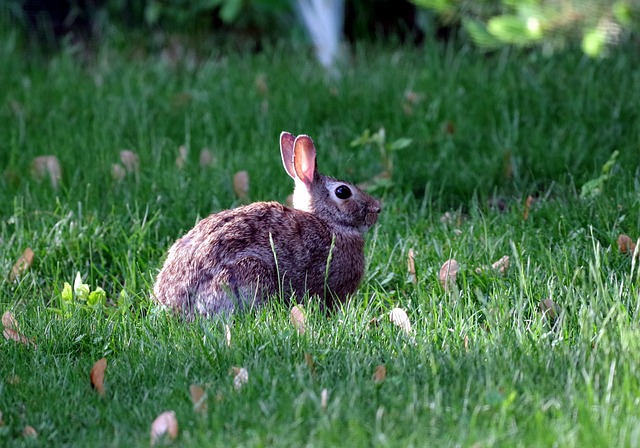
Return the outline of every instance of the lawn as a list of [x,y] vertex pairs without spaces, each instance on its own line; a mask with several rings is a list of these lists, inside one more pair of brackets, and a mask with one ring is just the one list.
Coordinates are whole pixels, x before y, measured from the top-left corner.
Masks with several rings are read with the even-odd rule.
[[[640,442],[640,382],[639,267],[629,254],[619,253],[618,235],[640,236],[640,73],[637,47],[621,46],[604,59],[592,60],[571,49],[550,56],[507,49],[484,55],[465,45],[431,43],[420,49],[357,45],[338,79],[324,76],[306,48],[280,43],[260,53],[180,44],[130,45],[108,42],[88,51],[73,45],[49,56],[36,55],[15,32],[3,30],[0,49],[0,312],[11,311],[28,343],[0,339],[0,446],[149,446],[151,422],[163,411],[174,410],[180,428],[174,446],[638,446]],[[231,318],[185,322],[158,309],[148,296],[169,244],[209,213],[240,205],[232,180],[237,171],[249,172],[249,200],[285,200],[293,187],[279,160],[278,137],[282,130],[311,135],[317,146],[321,172],[367,185],[385,203],[379,222],[367,235],[365,278],[357,294],[337,312],[327,314],[305,301],[306,331],[300,335],[290,320],[290,306],[275,298],[269,306]],[[91,306],[67,294],[78,273],[90,290],[104,289],[107,306]],[[32,163],[42,155],[56,155],[62,175],[55,183]],[[107,358],[103,396],[93,389],[88,376],[94,362]],[[442,264],[453,257],[461,266],[455,283],[444,288],[439,279]],[[33,263],[12,281],[8,275],[27,247],[33,250]],[[405,310],[412,326],[407,333],[388,317],[395,306]],[[189,386],[203,387],[207,407],[194,410]],[[376,133],[384,128],[384,144],[350,144]],[[234,368],[245,368],[249,379],[241,388],[234,387]],[[489,266],[505,255],[511,261],[503,273]],[[552,299],[554,319],[539,310],[544,299]],[[602,169],[617,149],[620,154],[610,170]],[[393,150],[393,142],[411,141],[408,148]],[[416,273],[407,268],[411,249]],[[29,425],[38,435],[22,435]]]

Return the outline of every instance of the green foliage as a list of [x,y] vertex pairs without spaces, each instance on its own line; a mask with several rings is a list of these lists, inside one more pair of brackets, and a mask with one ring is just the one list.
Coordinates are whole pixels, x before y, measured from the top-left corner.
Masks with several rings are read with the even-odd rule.
[[149,26],[161,26],[169,29],[184,30],[186,26],[193,32],[194,28],[211,29],[214,19],[218,18],[224,25],[245,26],[252,24],[258,24],[264,27],[268,22],[272,25],[283,23],[292,11],[290,2],[285,0],[141,0],[130,2],[119,0],[108,0],[104,6],[114,21],[139,25],[143,23]]
[[603,56],[609,46],[621,40],[624,31],[638,31],[640,24],[640,3],[636,0],[620,0],[613,2],[602,0],[577,1],[571,0],[537,0],[517,1],[511,0],[474,2],[469,0],[414,0],[415,5],[436,11],[445,23],[461,22],[465,30],[476,44],[487,49],[494,49],[501,45],[508,44],[520,46],[528,46],[544,44],[548,47],[560,47],[578,38],[585,54],[592,57]]
[[[14,34],[0,38],[0,312],[11,310],[30,345],[0,338],[0,446],[80,446],[149,447],[149,425],[161,411],[174,410],[181,428],[174,446],[512,446],[631,446],[639,422],[640,278],[637,262],[617,251],[616,238],[622,232],[636,237],[640,223],[640,194],[637,129],[640,82],[637,52],[629,51],[613,63],[567,51],[548,58],[503,49],[488,55],[436,43],[425,49],[357,47],[341,78],[328,80],[306,54],[285,45],[256,54],[218,49],[193,63],[170,63],[160,54],[139,52],[135,39],[123,54],[107,45],[88,55],[71,46],[45,60],[24,51]],[[279,159],[277,138],[281,130],[311,134],[318,147],[318,163],[324,173],[355,181],[370,179],[393,161],[393,185],[384,191],[380,223],[366,235],[366,279],[349,304],[329,314],[312,301],[304,303],[308,331],[302,336],[291,326],[288,306],[277,300],[262,309],[224,319],[200,319],[190,322],[172,316],[150,301],[153,280],[171,243],[204,215],[237,205],[232,186],[233,172],[249,171],[252,198],[284,201],[293,187]],[[30,176],[32,159],[55,153],[63,170],[58,191]],[[615,149],[620,153],[601,194],[583,201],[575,190],[601,173]],[[140,171],[113,178],[111,170],[124,147],[138,154]],[[103,356],[108,360],[103,398],[92,390],[88,377],[92,364]],[[455,258],[461,267],[455,287],[445,292],[437,276],[447,258]],[[35,253],[33,265],[14,283],[5,276],[27,246]],[[390,323],[389,312],[396,305],[406,310],[414,330],[409,336]],[[208,412],[196,414],[188,392],[192,383],[205,388]],[[544,297],[558,303],[557,321],[552,327],[537,306]],[[246,367],[250,380],[239,392],[233,387],[232,367]],[[504,275],[486,267],[506,254],[512,259]],[[378,364],[386,365],[386,380],[376,385],[371,376]],[[63,296],[74,312],[51,316]],[[198,154],[208,147],[216,161],[202,167]],[[415,273],[408,282],[407,255],[414,249]],[[38,430],[36,441],[22,436],[26,424]],[[534,197],[525,221],[522,201]],[[189,150],[179,168],[180,145]]]
[[393,185],[393,178],[394,166],[393,168],[394,153],[410,146],[413,140],[409,138],[401,138],[391,142],[386,142],[386,133],[384,128],[380,128],[377,132],[372,135],[368,128],[358,137],[350,143],[351,147],[368,146],[373,145],[377,148],[383,168],[383,173],[375,178],[371,190],[373,191],[390,187]]
[[59,303],[59,307],[51,310],[64,317],[70,317],[77,309],[90,310],[98,310],[103,311],[106,304],[106,293],[99,285],[92,291],[87,283],[83,283],[80,272],[77,272],[73,287],[68,282],[64,282],[63,288],[60,294]]
[[619,151],[615,149],[605,164],[603,165],[600,176],[587,182],[581,187],[580,198],[593,198],[602,194],[605,184],[611,179],[616,162],[619,155]]

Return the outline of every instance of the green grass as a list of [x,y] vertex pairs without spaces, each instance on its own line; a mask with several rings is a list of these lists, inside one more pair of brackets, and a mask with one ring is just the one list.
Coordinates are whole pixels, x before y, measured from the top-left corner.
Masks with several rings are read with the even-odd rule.
[[[617,250],[616,239],[621,232],[640,237],[640,185],[638,181],[640,80],[637,51],[626,47],[605,60],[590,60],[570,51],[551,58],[505,51],[489,55],[434,44],[423,50],[357,47],[341,79],[327,80],[302,49],[283,45],[258,55],[201,49],[186,63],[173,64],[146,48],[101,46],[91,55],[68,49],[48,58],[30,55],[15,34],[7,31],[0,47],[0,241],[0,311],[11,310],[37,348],[0,340],[0,446],[148,446],[151,421],[163,410],[175,410],[181,429],[176,446],[638,446],[640,382],[639,268]],[[262,310],[232,317],[230,347],[221,321],[184,322],[162,313],[147,299],[153,279],[171,242],[208,213],[237,205],[230,180],[234,172],[249,170],[252,200],[284,200],[293,186],[281,167],[276,140],[281,130],[310,134],[316,142],[321,171],[356,181],[369,180],[384,168],[376,148],[349,146],[366,128],[375,131],[384,126],[388,141],[411,137],[413,145],[394,154],[393,184],[375,192],[385,200],[380,222],[369,234],[366,249],[368,268],[361,290],[345,308],[327,316],[308,304],[309,331],[300,337],[289,323],[289,309],[277,301]],[[104,287],[110,302],[106,310],[79,309],[65,317],[55,313],[64,282],[72,283],[77,271],[91,287]],[[56,154],[64,171],[59,192],[30,176],[30,161],[42,154]],[[621,156],[600,197],[580,200],[580,186],[595,177],[616,148]],[[119,183],[110,176],[122,148],[138,152],[141,171]],[[455,291],[445,292],[437,279],[441,264],[452,257],[462,265]],[[92,364],[104,355],[108,360],[105,398],[92,391],[88,377]],[[3,278],[27,246],[36,252],[32,268],[14,284]],[[562,309],[555,332],[541,320],[537,303],[550,296]],[[202,417],[193,412],[188,385],[202,384],[207,391],[209,412]],[[388,320],[388,312],[396,305],[406,309],[415,331],[407,337]],[[474,270],[509,254],[512,264],[504,276]],[[235,392],[231,367],[244,366],[249,372],[249,384]],[[202,169],[197,162],[200,149],[207,147],[218,157],[216,165]],[[416,250],[417,283],[408,282],[407,253]],[[379,363],[387,367],[386,381],[375,385],[371,376]],[[180,144],[190,149],[182,171],[174,165]],[[537,197],[526,222],[522,217],[526,196]],[[35,441],[21,436],[26,424],[40,433]],[[319,405],[323,388],[330,392],[326,410]],[[305,363],[306,352],[314,358],[315,373]],[[407,105],[406,92],[415,92],[418,100]],[[266,94],[256,87],[257,77],[267,84]],[[453,223],[440,222],[447,210],[453,215]],[[124,290],[126,305],[114,305]]]

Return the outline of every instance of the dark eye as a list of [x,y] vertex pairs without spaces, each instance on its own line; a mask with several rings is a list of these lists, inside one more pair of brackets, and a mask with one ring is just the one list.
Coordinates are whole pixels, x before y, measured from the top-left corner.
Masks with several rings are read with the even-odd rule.
[[347,199],[351,197],[352,193],[350,189],[346,186],[345,185],[341,185],[336,188],[335,191],[336,196],[340,199]]

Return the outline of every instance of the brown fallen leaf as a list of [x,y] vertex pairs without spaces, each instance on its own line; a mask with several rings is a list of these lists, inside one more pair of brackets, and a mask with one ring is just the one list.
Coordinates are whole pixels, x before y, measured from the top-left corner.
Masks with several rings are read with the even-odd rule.
[[17,330],[18,328],[18,322],[10,311],[7,311],[3,314],[2,319],[2,323],[3,327],[10,329]]
[[121,164],[117,163],[116,164],[112,164],[111,169],[111,176],[113,180],[117,182],[121,182],[125,178],[127,173],[125,169]]
[[255,87],[259,94],[265,97],[268,93],[268,87],[266,77],[267,76],[263,73],[256,75],[255,82]]
[[508,270],[510,264],[510,260],[509,256],[506,255],[502,257],[497,261],[492,264],[492,269],[502,275]]
[[444,131],[448,134],[453,134],[456,132],[456,128],[453,122],[449,121],[447,121],[444,126]]
[[215,164],[215,158],[212,153],[209,149],[204,148],[200,151],[199,160],[199,164],[201,168],[204,168],[212,166]]
[[208,409],[207,400],[207,396],[204,389],[198,385],[192,384],[189,388],[195,412],[202,415],[206,414]]
[[407,92],[406,90],[404,97],[407,103],[412,104],[417,104],[421,102],[424,98],[424,95],[418,93],[414,91],[408,90]]
[[442,266],[439,275],[440,282],[443,287],[445,291],[449,291],[456,281],[457,275],[460,269],[458,262],[454,259],[450,259],[445,262]]
[[324,389],[322,389],[320,396],[320,403],[321,409],[325,410],[327,408],[328,400],[328,391],[325,387]]
[[375,384],[380,384],[385,381],[387,370],[386,372],[386,367],[383,365],[377,365],[372,378]]
[[248,201],[249,197],[248,195],[249,191],[249,177],[248,172],[243,170],[236,173],[233,177],[233,188],[236,195],[240,200],[244,202]]
[[560,313],[560,309],[558,305],[554,301],[549,298],[546,298],[539,303],[539,310],[541,311],[543,320],[547,322],[550,326],[554,326],[556,320]]
[[13,340],[17,342],[25,345],[29,345],[33,344],[33,340],[32,340],[21,334],[17,331],[6,327],[3,331],[3,336],[8,340]]
[[20,384],[21,380],[19,376],[17,375],[10,375],[7,379],[7,383],[11,385],[15,385]]
[[526,198],[523,213],[523,219],[525,222],[528,218],[530,211],[532,205],[534,200],[533,196],[530,195]]
[[127,173],[131,173],[136,174],[139,170],[139,159],[138,155],[134,152],[130,150],[121,150],[119,156],[121,162],[125,169]]
[[29,425],[26,425],[24,428],[22,433],[24,437],[32,438],[36,438],[38,435],[36,429]]
[[178,155],[175,162],[177,168],[179,169],[183,169],[186,163],[188,155],[188,151],[186,146],[182,145],[181,144],[178,151]]
[[633,255],[636,249],[636,243],[628,236],[622,233],[617,240],[618,247],[620,252],[624,254],[628,254]]
[[54,190],[58,190],[62,175],[61,165],[57,157],[50,155],[45,156],[39,156],[34,159],[31,165],[31,171],[32,175],[36,180],[41,181],[48,177]]
[[9,274],[9,279],[12,283],[14,281],[26,272],[31,266],[33,262],[34,258],[34,253],[31,248],[27,247],[23,253],[18,259],[12,268]]
[[151,445],[153,446],[159,442],[165,437],[166,437],[172,440],[176,439],[178,434],[178,424],[175,413],[174,411],[165,411],[159,415],[152,423],[150,435],[151,439]]
[[305,361],[312,375],[313,376],[316,372],[316,368],[315,363],[311,354],[309,353],[305,353],[304,356]]
[[105,395],[104,385],[104,381],[105,371],[107,366],[107,362],[106,358],[102,358],[95,362],[90,372],[90,380],[93,387],[101,396]]
[[296,330],[299,335],[304,335],[306,328],[306,317],[304,313],[303,309],[301,305],[295,305],[291,310],[290,315],[290,319],[292,324]]
[[20,331],[16,320],[11,312],[8,311],[3,314],[2,318],[3,330],[3,335],[5,339],[10,340],[26,345],[33,345],[34,348],[38,348],[37,347],[33,340],[23,335]]
[[248,372],[246,368],[242,367],[243,368],[237,367],[232,367],[232,371],[234,375],[234,379],[233,383],[236,390],[239,391],[244,385],[248,383]]
[[406,334],[410,334],[412,330],[411,323],[405,311],[401,308],[395,308],[390,311],[389,317],[392,323],[401,328]]
[[409,280],[411,283],[415,283],[417,279],[416,275],[415,262],[415,253],[413,248],[410,248],[408,252],[408,260],[407,262],[408,266]]

